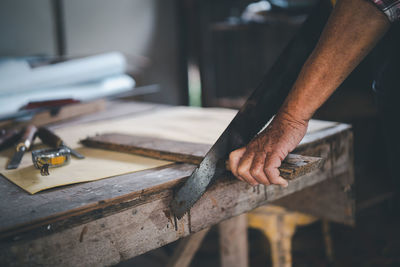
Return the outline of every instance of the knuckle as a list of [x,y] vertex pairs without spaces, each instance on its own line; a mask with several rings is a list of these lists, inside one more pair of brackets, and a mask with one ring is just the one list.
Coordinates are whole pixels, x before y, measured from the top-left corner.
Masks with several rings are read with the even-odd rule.
[[261,177],[263,176],[263,172],[262,168],[261,168],[257,166],[258,167],[255,167],[250,170],[250,174],[254,177]]
[[249,176],[249,172],[247,171],[248,170],[242,167],[239,167],[237,171],[238,175],[242,177],[247,177]]
[[266,176],[267,176],[270,183],[273,184],[279,183],[279,170],[278,173],[273,170],[267,170],[266,172],[265,170]]
[[272,152],[267,152],[266,155],[266,161],[269,162],[270,162],[275,159],[277,155],[275,154],[277,153],[275,153],[271,151]]
[[273,175],[274,169],[272,166],[268,165],[267,164],[264,168],[264,172],[268,177],[272,175]]
[[268,171],[272,171],[277,170],[277,169],[280,164],[278,164],[278,163],[275,159],[271,158],[270,159],[266,161],[264,166],[264,170]]
[[234,160],[238,155],[238,153],[236,149],[235,151],[233,151],[229,154],[229,158],[230,160]]
[[245,171],[238,171],[238,174],[239,176],[245,178],[243,179],[248,179],[248,178],[250,175]]

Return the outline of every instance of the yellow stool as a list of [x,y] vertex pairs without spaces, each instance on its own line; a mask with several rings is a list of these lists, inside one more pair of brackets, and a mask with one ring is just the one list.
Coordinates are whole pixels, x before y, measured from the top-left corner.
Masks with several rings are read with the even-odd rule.
[[[281,207],[271,205],[267,205],[258,208],[252,211],[247,214],[248,222],[248,226],[254,228],[261,230],[270,242],[273,267],[288,267],[292,266],[292,261],[291,248],[292,238],[298,225],[302,226],[310,224],[318,220],[318,218],[298,212],[289,211]],[[324,221],[323,224],[323,231],[327,255],[329,260],[333,257],[331,241],[329,231],[329,223]]]

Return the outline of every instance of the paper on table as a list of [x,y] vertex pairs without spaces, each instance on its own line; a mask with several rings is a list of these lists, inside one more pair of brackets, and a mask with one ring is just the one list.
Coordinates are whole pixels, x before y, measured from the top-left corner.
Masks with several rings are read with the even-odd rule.
[[[87,157],[83,160],[72,159],[70,165],[50,169],[50,176],[41,176],[38,170],[33,167],[30,153],[25,154],[18,170],[5,170],[4,166],[12,153],[11,149],[0,154],[0,172],[8,179],[30,193],[33,194],[42,190],[68,184],[91,181],[166,165],[172,162],[158,160],[134,155],[97,149],[86,148],[79,145],[79,140],[99,133],[114,132],[147,136],[198,143],[213,144],[229,123],[236,113],[235,110],[212,108],[198,108],[176,107],[145,115],[133,117],[126,117],[116,120],[88,123],[57,130],[56,132],[66,143]],[[311,121],[308,131],[316,131],[323,128],[330,127],[335,124],[331,122]]]
[[[73,158],[68,165],[57,168],[50,168],[50,176],[41,176],[40,172],[31,164],[21,167],[16,170],[8,170],[2,171],[2,175],[28,192],[34,194],[40,191],[47,189],[64,185],[97,180],[114,176],[171,164],[171,162],[142,157],[134,155],[102,150],[86,148],[82,148],[77,150],[87,157],[83,160],[78,160]],[[23,157],[31,157],[30,152]]]

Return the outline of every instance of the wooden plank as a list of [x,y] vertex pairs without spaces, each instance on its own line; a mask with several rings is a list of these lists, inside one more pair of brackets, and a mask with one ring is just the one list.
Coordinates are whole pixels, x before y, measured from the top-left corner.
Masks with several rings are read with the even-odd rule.
[[[143,136],[122,134],[118,133],[105,133],[107,134],[97,135],[93,137],[89,137],[81,141],[85,146],[135,154],[154,158],[178,162],[189,163],[198,165],[211,147],[211,145],[207,144],[194,143]],[[303,175],[316,169],[322,165],[324,159],[317,157],[310,157],[293,154],[289,154],[282,163],[281,167],[279,167],[280,173],[283,178],[290,179]],[[226,168],[229,169],[229,164]]]
[[245,267],[249,266],[248,253],[248,247],[247,224],[247,214],[242,214],[231,218],[222,222],[218,225],[219,233],[221,267]]
[[105,149],[114,151],[130,153],[165,160],[194,164],[198,165],[201,161],[212,145],[208,144],[196,143],[173,140],[144,136],[123,134],[119,133],[106,133],[104,134],[98,135],[81,140],[82,144],[89,147]]
[[174,253],[169,261],[166,265],[166,267],[185,267],[189,266],[191,261],[209,230],[209,227],[198,232],[193,234],[186,237],[181,240],[176,248],[175,247]]

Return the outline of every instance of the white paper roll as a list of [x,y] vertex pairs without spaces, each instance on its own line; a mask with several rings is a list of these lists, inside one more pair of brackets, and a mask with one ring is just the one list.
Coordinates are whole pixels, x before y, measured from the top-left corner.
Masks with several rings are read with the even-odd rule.
[[0,97],[0,114],[2,115],[11,114],[18,111],[23,106],[30,102],[39,101],[46,101],[69,98],[82,101],[87,101],[112,95],[123,93],[132,90],[135,86],[135,81],[129,75],[119,75],[107,78],[100,81],[96,81],[88,83],[74,85],[49,88],[44,88],[39,90],[31,91]]
[[33,68],[29,71],[19,71],[16,69],[10,73],[10,69],[5,67],[3,71],[7,71],[7,75],[1,75],[1,65],[0,68],[0,97],[23,92],[32,91],[43,88],[57,87],[71,85],[98,80],[115,75],[124,74],[126,67],[126,60],[122,53],[116,52],[109,53],[78,59],[70,60],[65,62]]

